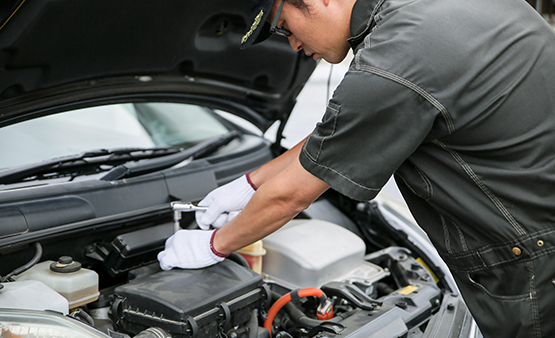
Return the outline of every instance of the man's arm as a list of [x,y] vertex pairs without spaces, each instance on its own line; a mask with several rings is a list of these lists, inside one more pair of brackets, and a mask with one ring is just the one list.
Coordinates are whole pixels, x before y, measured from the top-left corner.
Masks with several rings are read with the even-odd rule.
[[[212,265],[223,260],[223,254],[228,254],[256,241],[263,238],[278,229],[307,207],[325,191],[329,188],[327,184],[305,170],[299,162],[299,155],[303,142],[261,168],[254,173],[255,182],[259,187],[255,193],[244,176],[239,179],[217,189],[209,194],[205,199],[209,199],[210,195],[213,202],[205,202],[211,207],[200,216],[204,218],[212,208],[216,210],[214,214],[222,211],[233,210],[239,210],[236,205],[222,210],[222,205],[214,202],[214,195],[217,200],[225,199],[229,202],[241,205],[242,211],[234,218],[226,217],[225,225],[217,231],[189,230],[179,230],[166,241],[164,250],[157,255],[162,270],[168,270],[175,267],[184,268],[200,268]],[[248,194],[239,193],[239,199],[245,199],[244,203],[235,199],[232,195],[247,187]],[[220,191],[224,187],[228,187],[229,193]],[[214,224],[212,220],[205,224]],[[218,196],[213,194],[219,191]]]
[[[231,221],[223,226],[215,235],[213,245],[216,251],[224,254],[228,254],[267,236],[281,227],[306,208],[324,192],[329,188],[327,184],[304,169],[300,163],[298,157],[303,141],[300,144],[291,149],[289,154],[285,153],[286,157],[274,167],[268,168],[276,168],[291,159],[291,163],[273,177],[263,182],[244,209]],[[272,173],[261,167],[262,173],[267,174]],[[260,182],[253,177],[255,185]]]
[[285,169],[298,157],[306,138],[291,149],[256,170],[222,186],[212,191],[197,205],[209,207],[206,211],[197,211],[195,215],[198,226],[202,229],[207,230],[212,226],[216,228],[220,228],[226,223],[232,220],[246,205],[256,190],[265,182],[271,179]]
[[250,178],[253,183],[256,187],[260,187],[267,181],[268,181],[276,176],[284,170],[296,159],[298,159],[301,150],[306,140],[306,137],[296,145],[288,150],[284,153],[278,157],[262,166],[258,169],[250,173]]

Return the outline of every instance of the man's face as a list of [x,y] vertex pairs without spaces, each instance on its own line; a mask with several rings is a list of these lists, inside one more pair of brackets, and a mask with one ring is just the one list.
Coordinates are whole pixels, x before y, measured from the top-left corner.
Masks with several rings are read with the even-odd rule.
[[[277,25],[293,33],[288,37],[291,47],[296,51],[304,50],[306,56],[311,56],[316,60],[322,58],[331,63],[340,63],[345,57],[349,49],[349,45],[346,40],[350,37],[350,16],[352,7],[340,6],[338,1],[334,0],[304,0],[309,9],[300,9],[286,2],[283,6]],[[269,22],[272,22],[276,14],[278,8],[283,0],[276,0],[269,16]]]

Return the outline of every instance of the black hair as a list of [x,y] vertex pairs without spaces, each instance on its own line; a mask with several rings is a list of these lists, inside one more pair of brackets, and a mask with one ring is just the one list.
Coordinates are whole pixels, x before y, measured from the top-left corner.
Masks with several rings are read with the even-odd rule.
[[297,8],[308,12],[309,10],[309,6],[303,1],[305,0],[284,0],[288,3],[292,5]]

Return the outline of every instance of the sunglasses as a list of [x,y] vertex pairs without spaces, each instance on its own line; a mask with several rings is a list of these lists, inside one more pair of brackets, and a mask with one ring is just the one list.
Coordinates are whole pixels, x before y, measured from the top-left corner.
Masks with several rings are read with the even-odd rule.
[[282,0],[282,1],[276,13],[275,17],[269,30],[270,33],[282,36],[287,38],[288,37],[292,35],[292,33],[288,30],[284,28],[278,27],[276,27],[285,1]]

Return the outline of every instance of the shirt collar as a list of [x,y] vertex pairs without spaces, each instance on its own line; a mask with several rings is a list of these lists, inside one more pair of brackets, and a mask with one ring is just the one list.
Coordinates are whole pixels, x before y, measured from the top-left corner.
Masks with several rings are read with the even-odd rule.
[[351,36],[348,41],[353,49],[363,40],[365,36],[369,34],[375,23],[374,17],[378,9],[385,0],[359,0],[355,2],[352,10],[350,26]]

